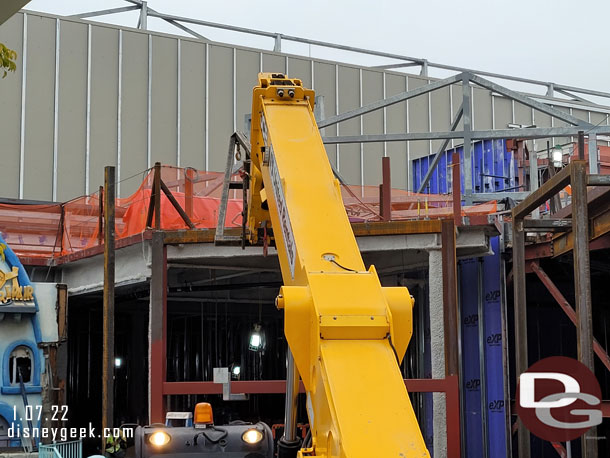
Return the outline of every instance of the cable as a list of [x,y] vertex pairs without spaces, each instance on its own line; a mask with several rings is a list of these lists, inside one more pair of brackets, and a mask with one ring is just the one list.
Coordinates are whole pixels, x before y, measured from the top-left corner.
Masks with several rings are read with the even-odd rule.
[[329,261],[336,265],[342,269],[346,270],[347,271],[353,272],[357,272],[359,271],[349,268],[348,268],[338,263],[335,259],[332,259]]

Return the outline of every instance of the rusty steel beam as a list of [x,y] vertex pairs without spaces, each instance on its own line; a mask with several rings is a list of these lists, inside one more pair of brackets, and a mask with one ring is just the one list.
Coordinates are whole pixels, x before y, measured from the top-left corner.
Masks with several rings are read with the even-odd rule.
[[[610,233],[610,210],[608,210],[591,219],[590,222],[589,241],[595,240],[609,233]],[[560,235],[553,239],[552,243],[553,245],[553,256],[555,257],[572,251],[574,247],[575,231],[571,231]]]
[[186,168],[184,173],[185,201],[185,211],[189,218],[193,219],[193,195],[194,173],[194,169],[190,168]]
[[445,340],[445,362],[446,376],[459,375],[458,336],[458,318],[457,295],[457,277],[456,234],[454,220],[443,220],[441,228],[441,247],[442,263],[443,285],[443,305]]
[[[575,311],[554,283],[538,263],[531,263],[531,269],[538,277],[559,305],[566,315],[575,326],[577,326],[578,320]],[[593,349],[595,353],[599,358],[606,368],[610,371],[610,357],[605,350],[597,340],[593,337]]]
[[[114,421],[114,353],[115,321],[114,304],[115,282],[115,168],[111,166],[105,166],[104,201],[104,273],[103,296],[103,345],[102,368],[102,428],[112,428]],[[105,449],[105,439],[101,448]]]
[[391,184],[390,157],[382,157],[382,183],[379,188],[380,192],[380,214],[383,221],[390,221],[392,217]]
[[[513,223],[512,227],[513,245],[513,274],[514,308],[515,333],[516,374],[517,378],[528,369],[527,315],[526,298],[525,243],[525,236],[522,219],[515,218],[515,209],[513,209]],[[520,419],[517,419],[518,425],[518,456],[521,458],[530,458],[531,454],[530,443],[530,433]]]
[[154,228],[158,230],[161,228],[161,195],[160,197],[161,189],[161,163],[156,161],[153,171],[154,169],[153,181],[146,222],[146,228],[153,227],[153,217],[154,215]]
[[103,203],[104,195],[104,187],[99,185],[99,190],[98,201],[99,205],[98,212],[98,245],[102,245],[103,241],[103,215],[104,207]]
[[[572,190],[572,214],[574,241],[573,253],[574,261],[575,293],[575,304],[578,321],[577,330],[578,360],[594,372],[592,324],[592,309],[590,271],[589,242],[589,230],[587,192],[587,170],[585,161],[573,161],[570,168],[571,175],[570,179]],[[598,458],[597,442],[592,436],[596,436],[596,428],[591,428],[582,439],[582,458]],[[583,135],[579,135],[579,143],[584,143]]]
[[166,195],[168,199],[173,206],[190,229],[195,229],[195,226],[187,214],[182,208],[169,189],[165,184],[162,179],[159,179],[160,185],[162,190]]
[[548,200],[570,183],[571,172],[573,165],[580,161],[573,161],[571,164],[559,171],[556,175],[530,194],[512,210],[512,214],[513,220],[517,219],[521,219],[525,217],[542,204]]

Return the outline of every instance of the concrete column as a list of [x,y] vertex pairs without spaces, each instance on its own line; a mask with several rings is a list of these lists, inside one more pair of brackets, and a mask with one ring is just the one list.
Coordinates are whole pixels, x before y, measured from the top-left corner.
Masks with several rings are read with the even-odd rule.
[[[442,250],[429,250],[429,300],[430,322],[431,356],[432,379],[445,379],[445,337],[443,303]],[[445,393],[433,393],[433,436],[434,458],[447,458],[447,447],[446,404]]]

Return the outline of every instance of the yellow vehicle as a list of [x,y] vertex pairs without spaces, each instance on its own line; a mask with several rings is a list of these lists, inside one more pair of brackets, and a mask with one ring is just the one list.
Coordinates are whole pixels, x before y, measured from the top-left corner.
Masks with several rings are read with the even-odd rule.
[[[270,223],[278,253],[284,284],[276,301],[277,307],[284,310],[286,339],[289,345],[285,436],[280,440],[278,457],[295,456],[366,458],[386,458],[429,457],[399,367],[412,334],[412,309],[414,301],[405,287],[382,287],[374,267],[366,269],[343,205],[339,183],[334,176],[313,113],[314,91],[303,88],[300,80],[287,78],[282,74],[261,73],[253,94],[248,204],[245,232],[251,244],[260,244]],[[306,404],[311,430],[311,443],[300,444],[294,433],[299,377],[303,382],[307,398]]]

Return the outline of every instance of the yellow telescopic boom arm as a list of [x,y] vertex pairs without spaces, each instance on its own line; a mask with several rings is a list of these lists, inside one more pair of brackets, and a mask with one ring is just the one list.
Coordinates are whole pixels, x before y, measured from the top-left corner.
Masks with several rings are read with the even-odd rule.
[[253,89],[250,183],[248,225],[251,242],[257,242],[263,226],[272,227],[284,282],[276,303],[285,312],[285,334],[307,394],[307,409],[312,435],[312,448],[298,452],[300,456],[365,458],[386,458],[429,457],[399,368],[412,333],[412,298],[405,287],[382,287],[373,265],[366,270],[343,204],[339,184],[334,176],[313,115],[314,91],[303,88],[300,80],[287,78],[281,74],[260,73],[258,86]]

